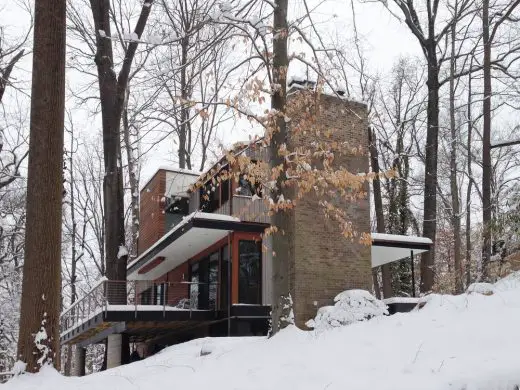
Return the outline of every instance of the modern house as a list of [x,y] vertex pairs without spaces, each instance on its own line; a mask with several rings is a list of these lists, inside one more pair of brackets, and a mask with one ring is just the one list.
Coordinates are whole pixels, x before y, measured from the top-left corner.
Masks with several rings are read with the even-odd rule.
[[[86,345],[108,340],[108,368],[120,365],[121,358],[118,346],[124,336],[139,345],[141,355],[149,355],[164,346],[204,336],[265,335],[268,330],[271,306],[273,261],[270,236],[264,236],[264,231],[271,225],[266,206],[256,194],[259,190],[242,177],[237,180],[213,180],[228,165],[224,157],[204,175],[183,170],[160,167],[140,192],[140,224],[138,256],[127,265],[127,281],[102,281],[85,296],[61,314],[61,343],[77,345],[77,374],[82,374],[82,361]],[[372,290],[372,267],[408,257],[413,250],[416,254],[428,250],[431,242],[426,239],[373,234],[373,247],[343,238],[336,227],[319,209],[319,199],[310,196],[299,202],[294,211],[294,224],[285,235],[289,245],[289,281],[297,325],[303,327],[306,321],[315,315],[317,308],[329,304],[334,296],[343,290],[355,288]],[[320,111],[317,120],[338,130],[333,135],[335,141],[360,145],[368,150],[366,105],[323,93],[319,98]],[[343,205],[356,231],[370,232],[370,206],[368,198]],[[352,172],[369,172],[368,155],[340,155],[333,163],[347,167]],[[235,151],[259,160],[269,159],[267,150],[259,144],[238,147]],[[298,139],[288,139],[289,144],[303,145],[316,139],[299,135]],[[294,84],[289,93],[290,99],[309,91]]]

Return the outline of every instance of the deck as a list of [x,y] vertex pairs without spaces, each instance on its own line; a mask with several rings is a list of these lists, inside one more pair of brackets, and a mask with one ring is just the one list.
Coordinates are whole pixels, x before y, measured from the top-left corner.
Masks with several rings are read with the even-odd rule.
[[233,305],[222,310],[217,307],[198,308],[198,303],[179,293],[179,285],[185,285],[187,291],[192,283],[188,282],[172,283],[167,283],[168,287],[167,291],[174,291],[176,296],[167,295],[160,296],[154,293],[150,298],[152,302],[158,302],[162,300],[162,304],[142,304],[140,296],[144,291],[158,291],[154,287],[156,283],[149,281],[127,281],[123,282],[102,280],[88,293],[63,312],[60,318],[60,344],[76,344],[82,346],[100,342],[105,339],[108,335],[116,333],[124,333],[128,335],[132,342],[144,341],[168,334],[179,333],[216,323],[232,319],[265,319],[269,318],[270,307],[262,305]]

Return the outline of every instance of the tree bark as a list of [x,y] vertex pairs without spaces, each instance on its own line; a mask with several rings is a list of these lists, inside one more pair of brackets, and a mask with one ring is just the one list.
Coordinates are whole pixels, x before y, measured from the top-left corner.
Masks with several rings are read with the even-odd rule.
[[[471,151],[472,139],[472,130],[473,126],[472,119],[472,76],[470,72],[468,76],[468,91],[467,114],[467,154],[468,174],[469,178],[466,196],[466,254],[465,265],[466,287],[471,284],[471,264],[472,254],[471,231],[471,209],[472,187],[473,183],[472,176],[472,155]],[[473,61],[471,61],[469,66],[472,66]]]
[[491,198],[491,176],[492,174],[490,140],[491,136],[491,94],[492,90],[491,83],[491,47],[489,25],[489,0],[483,0],[482,9],[483,45],[484,49],[483,72],[484,79],[483,84],[483,144],[482,151],[483,155],[482,159],[483,163],[482,184],[483,206],[483,239],[482,262],[482,280],[487,281],[489,278],[489,270],[488,268],[491,257],[491,221],[492,217]]
[[[428,70],[427,80],[428,92],[427,115],[427,133],[425,151],[425,174],[423,235],[435,242],[437,223],[436,225],[437,211],[437,165],[439,118],[439,68],[437,59],[436,46],[434,40],[430,38],[426,47],[427,52]],[[430,251],[423,253],[421,259],[421,273],[420,292],[426,293],[432,290],[434,283],[435,244]],[[430,37],[435,35],[433,32]]]
[[[285,158],[279,155],[280,147],[287,143],[288,131],[284,116],[287,100],[286,80],[289,61],[287,51],[288,24],[287,20],[288,0],[275,0],[273,27],[273,54],[272,77],[275,88],[271,100],[271,109],[278,114],[274,116],[272,133],[269,146],[270,160],[270,167],[274,169],[285,165]],[[272,335],[288,325],[291,307],[290,303],[289,260],[292,255],[292,251],[284,234],[288,233],[294,224],[294,213],[280,210],[274,213],[271,218],[271,225],[280,229],[272,237],[273,264]],[[271,192],[271,198],[276,203],[281,196],[288,200],[287,190],[284,186],[286,168],[282,170],[276,181],[276,186]]]
[[132,143],[131,130],[128,118],[128,102],[129,88],[127,88],[127,98],[125,101],[125,106],[123,112],[123,139],[127,157],[128,171],[131,196],[130,209],[131,207],[131,243],[130,254],[133,259],[137,256],[137,246],[139,231],[140,212],[139,207],[139,176],[137,171],[138,167],[138,163],[134,154],[135,149]]
[[[377,178],[373,181],[374,201],[376,220],[376,229],[378,233],[386,233],[382,198],[381,183],[379,178]],[[378,153],[375,134],[373,130],[369,128],[370,157],[371,159],[372,171],[377,174],[380,173]],[[389,264],[386,264],[381,267],[383,290],[383,297],[388,298],[392,296],[391,269]],[[376,293],[380,295],[379,287],[379,283],[376,284],[377,278],[377,274],[374,279],[374,285]]]
[[455,93],[456,53],[455,48],[456,30],[456,23],[454,23],[451,29],[451,50],[450,71],[451,75],[449,84],[450,90],[450,128],[451,132],[450,153],[450,183],[452,208],[451,213],[451,220],[453,232],[454,244],[454,262],[455,284],[455,294],[462,293],[463,289],[462,278],[462,264],[461,253],[462,241],[461,226],[460,207],[459,190],[457,178],[457,133],[455,117]]
[[[188,101],[189,97],[186,73],[189,38],[186,36],[181,39],[181,70],[180,68],[181,75],[180,79],[181,93],[181,121],[179,131],[179,146],[178,150],[179,168],[183,169],[186,168],[188,152],[187,147],[187,135],[189,115],[189,103]],[[191,170],[191,162],[187,167]]]
[[61,249],[64,127],[65,73],[66,0],[35,0],[35,11],[31,105],[30,144],[29,148],[27,199],[27,213],[25,243],[25,259],[23,273],[23,284],[19,338],[18,343],[18,357],[27,364],[26,371],[37,372],[43,364],[52,363],[58,370],[60,366],[59,341],[59,321],[61,298]]

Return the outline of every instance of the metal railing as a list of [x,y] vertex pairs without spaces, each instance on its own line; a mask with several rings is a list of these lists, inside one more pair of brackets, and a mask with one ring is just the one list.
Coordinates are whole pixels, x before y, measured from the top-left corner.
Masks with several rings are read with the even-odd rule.
[[[69,307],[63,311],[60,317],[60,332],[62,333],[74,328],[101,313],[105,312],[109,309],[120,311],[135,311],[136,315],[139,311],[162,310],[162,312],[180,310],[217,310],[218,288],[218,283],[206,283],[182,281],[178,282],[161,282],[142,280],[118,281],[110,281],[106,279],[102,279],[86,294]],[[207,294],[207,299],[198,299],[201,292]]]

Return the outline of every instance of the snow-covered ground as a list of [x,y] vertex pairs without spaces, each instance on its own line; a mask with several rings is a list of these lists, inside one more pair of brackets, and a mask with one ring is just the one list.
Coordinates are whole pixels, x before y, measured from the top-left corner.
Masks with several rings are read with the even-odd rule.
[[484,295],[479,292],[457,296],[431,296],[421,310],[412,313],[381,317],[316,334],[291,328],[270,339],[260,338],[213,338],[201,339],[168,348],[148,359],[119,368],[81,378],[66,378],[49,368],[36,375],[25,375],[13,379],[1,388],[8,390],[66,390],[70,389],[101,390],[209,389],[216,390],[249,389],[295,389],[360,390],[405,389],[422,390],[435,389],[472,390],[517,389],[520,384],[520,273],[486,288],[486,293],[492,287],[493,295]]

